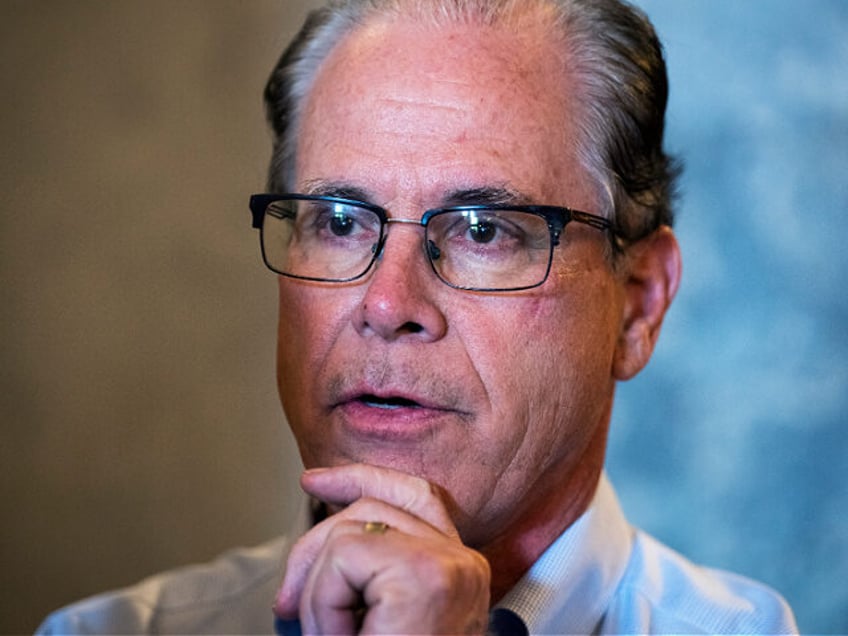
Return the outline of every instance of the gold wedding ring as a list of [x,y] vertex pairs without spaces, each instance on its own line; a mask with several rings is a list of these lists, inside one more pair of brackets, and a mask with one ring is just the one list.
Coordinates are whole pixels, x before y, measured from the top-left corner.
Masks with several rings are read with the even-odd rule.
[[363,526],[363,532],[371,534],[383,534],[389,529],[389,525],[383,522],[375,521],[366,521]]

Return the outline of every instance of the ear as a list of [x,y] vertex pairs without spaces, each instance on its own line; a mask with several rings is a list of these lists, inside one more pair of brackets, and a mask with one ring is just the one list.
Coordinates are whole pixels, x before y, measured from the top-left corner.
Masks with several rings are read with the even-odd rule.
[[665,226],[628,248],[624,286],[625,294],[621,328],[613,362],[613,377],[619,380],[627,380],[636,375],[649,361],[660,332],[663,319],[677,291],[681,276],[681,258],[679,246],[672,229]]

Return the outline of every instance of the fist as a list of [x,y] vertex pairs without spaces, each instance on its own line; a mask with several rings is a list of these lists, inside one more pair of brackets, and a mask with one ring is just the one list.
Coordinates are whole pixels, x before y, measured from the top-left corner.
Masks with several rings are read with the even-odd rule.
[[342,509],[312,529],[298,541],[290,553],[282,586],[275,601],[275,613],[284,620],[299,616],[304,634],[409,633],[484,633],[487,626],[491,575],[488,563],[481,554],[463,545],[448,513],[442,493],[427,481],[394,470],[359,464],[307,471],[302,478],[303,490],[332,507]]

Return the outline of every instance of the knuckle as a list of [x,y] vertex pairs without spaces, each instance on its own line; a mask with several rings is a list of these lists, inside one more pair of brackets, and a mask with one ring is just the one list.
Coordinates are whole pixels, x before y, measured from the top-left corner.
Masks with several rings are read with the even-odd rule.
[[481,554],[466,548],[445,552],[440,552],[435,559],[432,554],[421,554],[418,559],[418,565],[419,576],[430,585],[431,591],[440,591],[451,592],[458,589],[478,591],[482,589],[488,589],[490,574],[489,564]]
[[289,552],[288,559],[289,563],[312,562],[314,559],[318,550],[315,538],[311,534],[307,533],[296,540]]
[[339,519],[328,532],[326,542],[327,544],[342,545],[347,545],[356,538],[356,534],[361,533],[362,522],[346,519]]
[[413,477],[410,481],[406,490],[407,494],[407,498],[404,507],[410,511],[415,511],[424,509],[436,503],[435,493],[431,483],[426,480],[417,477]]

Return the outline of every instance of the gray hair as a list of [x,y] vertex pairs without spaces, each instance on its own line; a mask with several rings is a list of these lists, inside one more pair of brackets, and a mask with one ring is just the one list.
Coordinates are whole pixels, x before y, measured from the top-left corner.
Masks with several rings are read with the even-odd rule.
[[581,133],[577,150],[580,161],[597,183],[602,213],[613,221],[617,236],[626,242],[638,240],[664,225],[672,225],[672,209],[678,165],[663,149],[664,119],[669,87],[662,47],[650,22],[642,12],[622,0],[330,0],[328,5],[309,14],[304,26],[277,62],[264,91],[267,116],[275,137],[268,182],[270,192],[284,192],[293,186],[300,114],[320,67],[335,45],[346,35],[375,15],[407,15],[439,21],[474,21],[488,25],[532,7],[553,8],[553,21],[569,59],[573,60],[581,91],[577,91],[582,108]]

